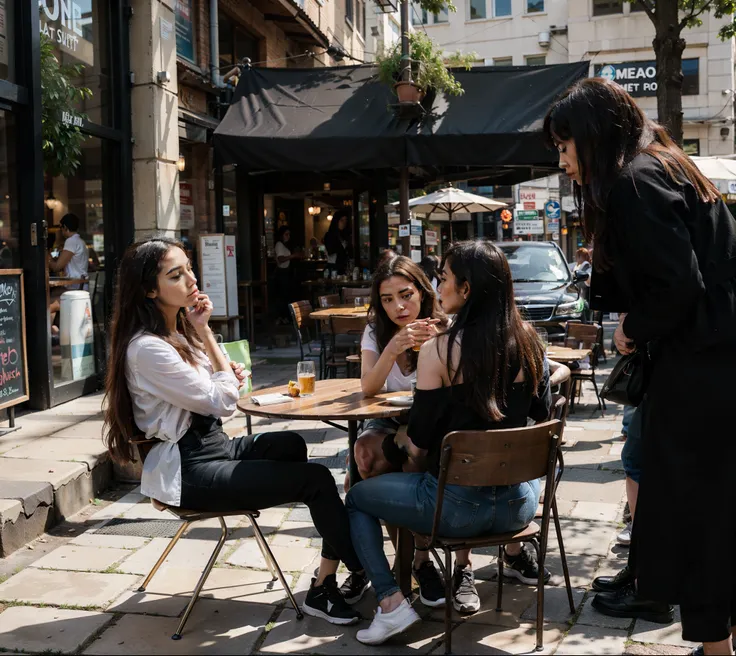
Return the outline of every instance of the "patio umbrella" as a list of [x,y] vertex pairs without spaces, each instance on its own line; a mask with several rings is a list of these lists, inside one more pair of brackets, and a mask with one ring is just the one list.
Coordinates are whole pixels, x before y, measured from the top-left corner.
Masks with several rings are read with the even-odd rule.
[[721,193],[736,193],[736,160],[723,157],[691,157],[693,161],[702,173],[713,182],[715,183]]
[[471,214],[481,212],[487,212],[506,207],[505,203],[474,194],[452,187],[448,187],[428,195],[409,200],[409,206],[412,211],[429,215],[435,220],[444,220],[445,216],[449,222],[449,231],[450,241],[452,241],[452,225],[453,215],[457,213]]

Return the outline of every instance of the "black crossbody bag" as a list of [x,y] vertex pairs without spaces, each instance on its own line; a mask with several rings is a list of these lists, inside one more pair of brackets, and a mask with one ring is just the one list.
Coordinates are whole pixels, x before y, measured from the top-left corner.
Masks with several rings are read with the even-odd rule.
[[601,390],[600,395],[605,400],[628,406],[638,407],[644,398],[649,381],[651,366],[651,360],[648,345],[646,349],[638,349],[630,354],[622,356],[612,371]]

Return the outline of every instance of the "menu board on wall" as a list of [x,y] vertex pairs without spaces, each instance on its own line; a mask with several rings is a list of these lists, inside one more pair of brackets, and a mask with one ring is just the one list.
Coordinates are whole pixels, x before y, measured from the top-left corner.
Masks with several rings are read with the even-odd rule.
[[221,234],[200,235],[199,242],[199,266],[201,283],[200,290],[208,295],[213,305],[212,317],[228,317],[225,254],[225,236]]
[[28,383],[25,335],[25,312],[23,290],[23,272],[19,269],[0,270],[0,410],[28,400]]

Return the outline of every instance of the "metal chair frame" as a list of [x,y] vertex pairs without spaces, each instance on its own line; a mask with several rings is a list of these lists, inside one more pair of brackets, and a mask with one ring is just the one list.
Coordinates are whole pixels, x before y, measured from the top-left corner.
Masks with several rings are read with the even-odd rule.
[[[419,536],[418,544],[427,543],[417,549],[431,550],[440,566],[446,587],[445,622],[445,654],[451,654],[452,626],[452,554],[456,551],[475,547],[497,546],[499,553],[498,593],[496,611],[501,613],[503,594],[503,563],[504,545],[516,542],[529,542],[536,551],[539,571],[537,589],[536,650],[543,650],[544,572],[550,517],[553,516],[558,538],[561,558],[571,614],[575,614],[575,609],[567,562],[562,540],[556,501],[556,491],[564,466],[559,446],[562,423],[558,420],[552,420],[538,425],[517,429],[482,431],[459,431],[448,434],[443,440],[435,510],[431,537]],[[516,439],[521,434],[532,436],[540,442],[546,439],[548,447],[546,461],[546,481],[544,505],[541,527],[533,521],[522,530],[511,533],[487,535],[464,539],[449,539],[438,536],[445,490],[449,474],[452,469],[452,484],[462,485],[463,477],[457,475],[461,468],[469,466],[491,472],[501,472],[497,485],[512,483],[503,479],[503,472],[511,471],[520,461],[503,462],[500,455],[468,455],[466,451],[458,451],[458,455],[453,455],[453,444],[472,435],[473,440],[500,441],[506,438]],[[494,485],[490,473],[482,485]],[[441,559],[436,549],[442,549],[445,559]]]
[[[228,537],[228,528],[224,517],[245,515],[249,520],[254,532],[254,536],[274,581],[278,578],[286,593],[299,621],[303,618],[303,614],[256,520],[260,515],[259,511],[249,510],[217,511],[199,511],[170,506],[151,498],[153,506],[160,511],[167,511],[183,522],[138,590],[138,592],[144,592],[159,569],[179,540],[191,525],[196,522],[214,518],[219,520],[221,533],[217,543],[197,583],[187,606],[175,632],[172,636],[172,640],[180,640],[185,626],[204,586]],[[143,461],[152,447],[156,444],[159,440],[134,440]]]

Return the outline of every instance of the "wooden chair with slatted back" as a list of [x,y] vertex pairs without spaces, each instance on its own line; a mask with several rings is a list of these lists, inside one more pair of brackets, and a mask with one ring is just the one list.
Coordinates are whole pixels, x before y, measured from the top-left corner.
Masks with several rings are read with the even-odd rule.
[[573,370],[571,378],[572,382],[572,390],[570,408],[573,412],[575,406],[576,388],[580,392],[582,388],[582,382],[587,381],[592,382],[598,402],[598,407],[602,413],[606,410],[605,402],[600,396],[595,376],[600,352],[600,346],[603,340],[603,327],[598,324],[587,324],[572,322],[567,322],[565,336],[565,346],[572,348],[591,349],[590,368]]
[[[553,420],[525,428],[482,431],[458,431],[450,433],[443,439],[435,509],[431,536],[419,536],[418,544],[427,544],[421,548],[432,550],[442,570],[446,587],[445,622],[445,654],[451,653],[452,607],[452,553],[459,550],[492,546],[499,548],[499,566],[497,612],[502,610],[504,544],[530,542],[537,553],[539,573],[537,588],[536,646],[538,651],[543,649],[544,577],[550,516],[556,492],[556,466],[558,459],[561,422]],[[508,533],[483,535],[470,538],[444,538],[439,532],[445,488],[448,484],[474,487],[515,485],[539,478],[546,478],[545,499],[541,526],[533,521],[520,530]],[[571,612],[575,613],[566,561],[564,555],[562,560]],[[436,549],[442,549],[445,557],[443,562]]]
[[371,294],[371,287],[366,287],[364,288],[343,288],[342,293],[344,303],[349,305],[354,303],[354,298],[360,297],[365,299],[369,299]]
[[[219,520],[221,532],[217,543],[196,585],[186,609],[172,638],[180,641],[184,627],[228,537],[228,528],[224,518],[235,516],[246,516],[251,524],[256,542],[272,576],[272,581],[279,580],[285,591],[296,613],[297,619],[303,619],[303,614],[256,520],[260,515],[259,511],[253,510],[211,511],[193,510],[167,505],[151,497],[151,502],[154,508],[161,512],[167,511],[183,522],[144,581],[138,589],[139,594],[145,592],[152,579],[182,536],[193,523],[215,518]],[[130,440],[137,448],[142,463],[154,446],[161,442],[156,439],[144,439]]]
[[[313,345],[311,337],[310,328],[314,322],[309,318],[312,311],[312,304],[308,301],[299,301],[289,304],[289,311],[292,319],[292,323],[300,351],[300,358],[302,361],[307,360],[318,360],[321,372],[323,367],[323,349],[317,344]],[[305,343],[308,351],[305,354]]]
[[330,321],[330,335],[331,341],[330,355],[326,360],[326,367],[329,377],[332,372],[337,378],[337,369],[345,367],[347,377],[350,366],[355,363],[348,362],[347,357],[359,353],[360,340],[367,324],[367,317],[354,316],[331,316]]

